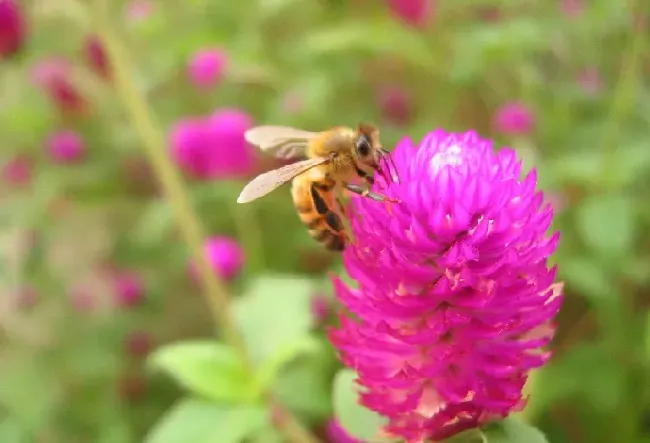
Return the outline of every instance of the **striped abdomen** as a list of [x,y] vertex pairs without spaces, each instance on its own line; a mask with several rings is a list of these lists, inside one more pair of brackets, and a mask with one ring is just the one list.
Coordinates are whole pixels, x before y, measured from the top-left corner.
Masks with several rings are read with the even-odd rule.
[[292,197],[300,219],[307,227],[310,235],[316,240],[324,245],[327,250],[342,251],[345,246],[345,228],[339,216],[332,209],[334,203],[333,190],[335,182],[329,179],[322,179],[318,170],[313,170],[294,178],[292,185]]

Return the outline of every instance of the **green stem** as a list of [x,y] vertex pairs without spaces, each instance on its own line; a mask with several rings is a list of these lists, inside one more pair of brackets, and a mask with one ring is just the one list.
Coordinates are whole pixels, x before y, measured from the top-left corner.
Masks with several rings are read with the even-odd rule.
[[230,298],[224,285],[212,271],[203,252],[204,235],[202,226],[191,205],[180,175],[165,153],[165,139],[155,121],[154,116],[144,97],[138,90],[132,80],[132,66],[126,49],[110,25],[104,1],[97,1],[93,11],[96,26],[106,48],[113,71],[115,91],[123,103],[141,139],[141,143],[175,213],[181,233],[184,238],[197,265],[206,300],[215,318],[216,325],[224,340],[239,352],[244,361],[248,361],[244,343],[231,315]]

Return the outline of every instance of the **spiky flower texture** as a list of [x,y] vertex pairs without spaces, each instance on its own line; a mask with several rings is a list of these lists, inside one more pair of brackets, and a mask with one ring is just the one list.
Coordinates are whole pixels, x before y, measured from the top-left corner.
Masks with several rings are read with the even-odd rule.
[[552,206],[543,204],[543,194],[536,190],[536,171],[521,177],[522,167],[513,150],[505,148],[496,153],[491,142],[472,132],[455,134],[439,130],[428,133],[418,147],[409,139],[402,140],[392,154],[399,180],[383,184],[379,178],[373,188],[401,202],[387,205],[359,197],[352,198],[350,210],[355,243],[344,251],[344,264],[351,278],[358,282],[358,288],[348,287],[338,278],[333,281],[338,299],[357,319],[342,316],[341,327],[329,332],[344,364],[357,371],[361,404],[387,417],[389,422],[379,433],[411,443],[440,440],[523,408],[522,390],[530,370],[542,366],[550,356],[544,348],[551,340],[554,330],[552,320],[562,304],[562,283],[555,283],[556,269],[547,263],[557,246],[560,234],[546,235],[553,217]]

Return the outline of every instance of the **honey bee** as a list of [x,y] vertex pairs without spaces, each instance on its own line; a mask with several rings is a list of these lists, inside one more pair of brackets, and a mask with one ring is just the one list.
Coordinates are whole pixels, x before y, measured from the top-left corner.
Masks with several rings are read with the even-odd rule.
[[[343,189],[379,202],[395,202],[399,201],[371,191],[367,188],[351,182],[360,178],[370,185],[375,183],[373,175],[375,171],[388,180],[398,181],[388,152],[380,145],[378,129],[369,124],[361,124],[355,129],[341,126],[322,132],[311,132],[284,126],[259,126],[248,130],[245,135],[246,140],[263,151],[283,159],[301,159],[296,162],[259,175],[245,186],[238,198],[237,203],[246,203],[266,195],[288,181],[292,181],[292,197],[300,219],[314,239],[323,244],[328,250],[339,251],[344,249],[349,239],[341,219],[346,214],[340,196]],[[386,167],[382,168],[383,159]]]

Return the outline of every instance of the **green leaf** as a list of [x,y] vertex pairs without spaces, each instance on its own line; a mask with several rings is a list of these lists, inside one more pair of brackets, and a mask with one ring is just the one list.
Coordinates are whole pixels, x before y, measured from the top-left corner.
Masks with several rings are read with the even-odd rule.
[[342,369],[337,374],[334,381],[333,390],[333,401],[335,416],[341,425],[346,431],[352,437],[366,441],[377,441],[377,436],[380,428],[386,424],[386,419],[372,411],[360,405],[358,401],[358,385],[354,382],[357,376],[354,371],[347,369]]
[[261,407],[248,407],[240,406],[230,408],[213,404],[205,401],[187,399],[179,402],[169,411],[160,420],[148,434],[145,439],[145,443],[238,443],[264,428],[270,426],[267,412]]
[[608,274],[608,269],[592,257],[579,256],[568,257],[562,262],[561,273],[566,282],[568,287],[578,292],[585,297],[591,300],[596,301],[609,298],[615,294],[617,290]]
[[491,423],[483,429],[483,434],[487,443],[547,443],[545,436],[536,428],[518,419],[510,417],[501,421]]
[[309,279],[297,276],[265,276],[258,278],[252,282],[245,294],[236,300],[234,312],[251,357],[258,364],[265,362],[270,358],[276,358],[277,354],[292,346],[309,332],[313,325],[313,319],[311,313],[311,298],[315,284]]
[[586,244],[598,254],[606,256],[618,256],[629,254],[633,246],[635,236],[634,211],[632,200],[625,195],[614,195],[594,196],[584,199],[577,209],[576,220],[578,232]]
[[157,350],[150,358],[150,362],[153,366],[166,372],[184,387],[192,392],[214,400],[230,402],[242,402],[250,399],[250,388],[252,380],[247,375],[246,367],[240,360],[236,352],[231,348],[219,343],[207,341],[203,342],[186,342],[168,345]]

